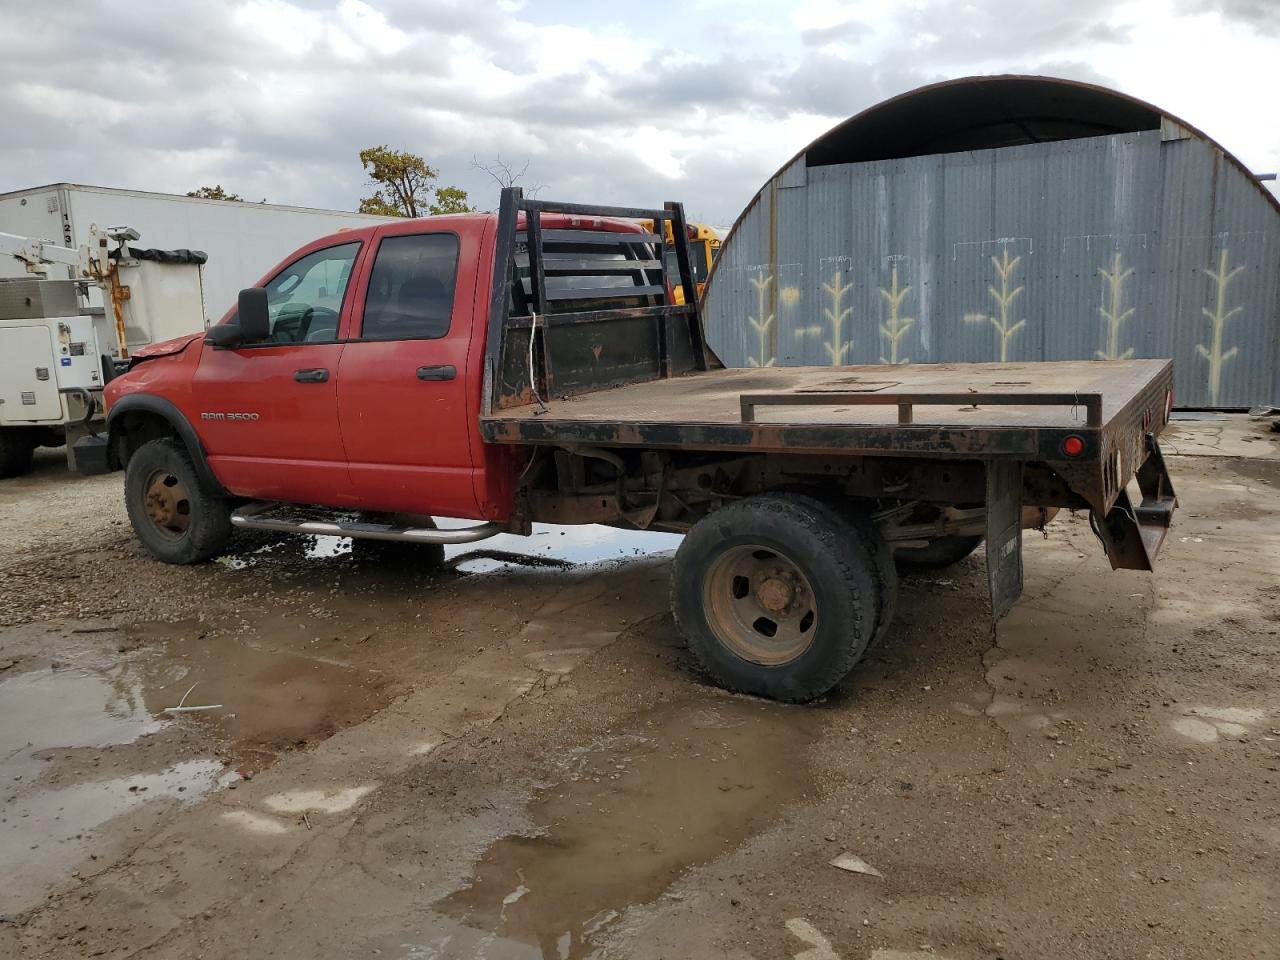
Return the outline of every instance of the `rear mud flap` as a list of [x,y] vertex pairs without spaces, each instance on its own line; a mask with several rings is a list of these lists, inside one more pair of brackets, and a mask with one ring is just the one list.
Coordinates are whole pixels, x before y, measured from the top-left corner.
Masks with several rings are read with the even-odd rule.
[[1021,595],[1023,583],[1022,542],[1022,512],[1023,464],[1019,461],[989,461],[986,470],[986,545],[987,571],[993,622],[998,620],[1011,609]]
[[1091,516],[1092,526],[1103,543],[1113,569],[1153,570],[1155,559],[1167,534],[1177,501],[1158,443],[1151,433],[1146,438],[1147,456],[1135,475],[1142,502],[1135,507],[1127,490],[1122,490],[1104,519],[1095,511]]

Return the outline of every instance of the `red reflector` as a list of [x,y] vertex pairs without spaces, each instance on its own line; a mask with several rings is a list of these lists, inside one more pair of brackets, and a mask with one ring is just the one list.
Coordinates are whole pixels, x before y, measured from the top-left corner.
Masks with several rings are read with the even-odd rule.
[[1085,445],[1083,439],[1075,434],[1064,439],[1062,443],[1061,448],[1064,454],[1070,457],[1075,457],[1080,455],[1084,450]]

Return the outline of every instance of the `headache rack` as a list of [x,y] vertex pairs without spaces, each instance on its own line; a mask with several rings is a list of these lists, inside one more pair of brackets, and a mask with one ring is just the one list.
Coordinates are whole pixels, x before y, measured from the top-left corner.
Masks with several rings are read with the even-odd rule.
[[[499,209],[486,353],[483,408],[486,414],[631,383],[667,378],[723,366],[707,348],[701,326],[683,206],[669,201],[661,210],[562,203],[525,198],[520,187],[503,189]],[[664,222],[670,221],[678,275],[669,275]],[[671,303],[675,285],[683,288],[684,304]],[[652,221],[651,229],[638,221]]]

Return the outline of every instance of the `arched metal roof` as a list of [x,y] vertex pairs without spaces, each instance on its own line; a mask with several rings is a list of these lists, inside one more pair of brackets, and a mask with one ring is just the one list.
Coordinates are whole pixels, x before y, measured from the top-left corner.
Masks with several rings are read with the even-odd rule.
[[[1255,183],[1260,193],[1280,212],[1280,201],[1231,153],[1191,124],[1149,103],[1102,86],[1052,77],[1020,75],[971,76],[924,86],[876,104],[827,131],[794,156],[777,175],[803,157],[807,166],[850,163],[975,150],[1157,129],[1169,124],[1211,144]],[[736,221],[725,242],[729,241],[737,227]]]
[[890,159],[1158,129],[1163,113],[1154,106],[1101,87],[1047,77],[992,76],[964,78],[923,87],[879,103],[833,128],[805,150],[809,166]]

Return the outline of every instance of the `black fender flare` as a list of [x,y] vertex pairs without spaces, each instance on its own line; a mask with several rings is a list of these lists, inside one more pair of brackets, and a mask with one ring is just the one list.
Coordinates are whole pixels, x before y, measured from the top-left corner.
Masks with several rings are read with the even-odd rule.
[[158,416],[170,425],[184,445],[201,480],[216,496],[227,497],[231,496],[216,477],[208,464],[207,455],[195,430],[180,409],[170,401],[154,395],[138,393],[125,396],[112,405],[106,420],[111,452],[115,453],[120,432],[121,417],[130,413],[145,413]]

